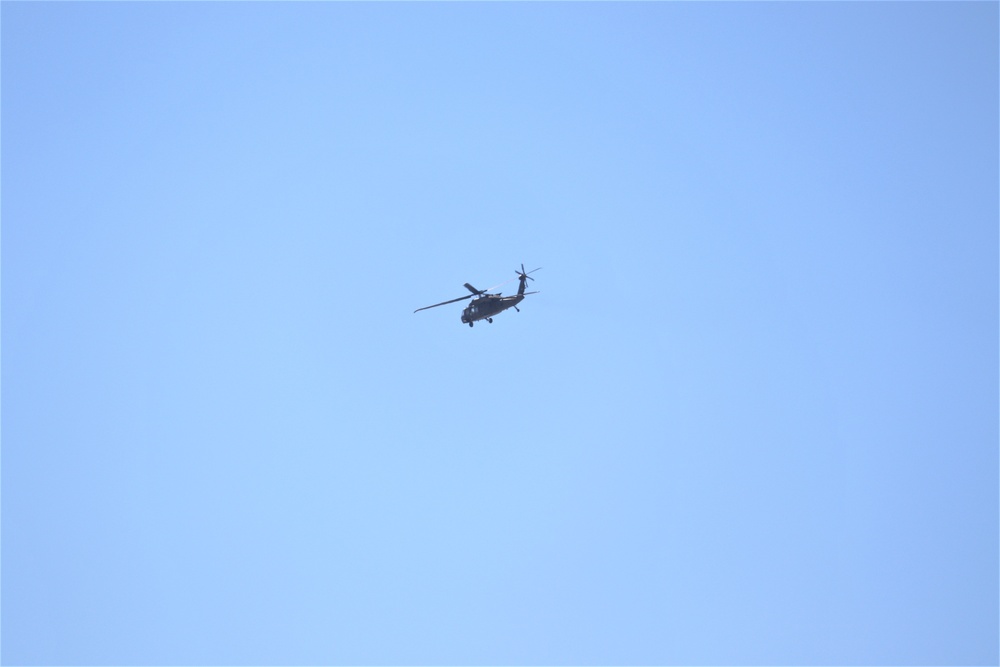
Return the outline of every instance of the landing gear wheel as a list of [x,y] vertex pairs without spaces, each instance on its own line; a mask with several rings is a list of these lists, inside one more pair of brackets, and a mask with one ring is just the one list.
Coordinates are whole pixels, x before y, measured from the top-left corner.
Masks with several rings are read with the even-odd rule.
[[471,322],[469,322],[470,329],[471,328],[473,327],[473,323]]
[[487,320],[491,325],[493,322],[492,318],[487,318]]

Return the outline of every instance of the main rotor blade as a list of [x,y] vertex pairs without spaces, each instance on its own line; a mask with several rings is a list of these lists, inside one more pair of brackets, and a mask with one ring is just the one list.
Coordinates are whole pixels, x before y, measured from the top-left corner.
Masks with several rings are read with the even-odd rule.
[[439,303],[429,306],[421,308],[415,309],[414,313],[424,310],[468,299],[470,299],[474,296],[478,296],[476,294],[472,294],[447,301]]
[[491,292],[495,289],[507,284],[507,283],[512,282],[516,278],[512,278],[504,281],[498,284],[483,290],[483,293]]
[[[415,313],[424,310],[468,299],[486,294],[514,280],[513,278],[483,290],[478,290],[468,283],[463,284],[472,294],[454,299],[418,309],[413,312]],[[515,271],[519,275],[528,275]],[[528,276],[532,281],[535,278]],[[531,273],[540,269],[534,269]]]

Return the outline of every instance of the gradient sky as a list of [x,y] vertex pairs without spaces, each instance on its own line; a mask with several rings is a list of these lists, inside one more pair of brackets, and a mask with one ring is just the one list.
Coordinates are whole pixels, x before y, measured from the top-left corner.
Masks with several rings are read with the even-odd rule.
[[[964,665],[1000,662],[998,462],[998,117],[998,3],[412,3],[2,3],[2,650],[4,664],[797,664]],[[509,279],[523,261],[541,292],[489,324],[461,325],[459,303],[416,314],[412,310]]]

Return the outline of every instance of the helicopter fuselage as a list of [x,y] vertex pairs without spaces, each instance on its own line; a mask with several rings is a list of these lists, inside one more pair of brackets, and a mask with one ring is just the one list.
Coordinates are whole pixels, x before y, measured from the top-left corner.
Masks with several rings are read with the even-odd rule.
[[515,306],[525,298],[522,294],[512,296],[487,295],[474,299],[462,312],[461,321],[472,326],[473,322],[485,319],[490,321],[493,316]]

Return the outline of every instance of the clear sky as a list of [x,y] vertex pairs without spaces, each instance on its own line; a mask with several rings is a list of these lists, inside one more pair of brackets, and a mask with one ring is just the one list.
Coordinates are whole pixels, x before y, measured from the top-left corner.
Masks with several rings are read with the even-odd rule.
[[[7,664],[998,664],[998,367],[998,3],[642,3],[636,4],[2,3],[2,661]],[[489,324],[461,325],[461,303],[414,314],[412,310],[509,279],[523,261],[541,292]]]

